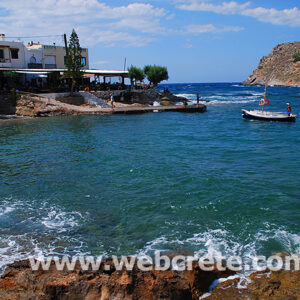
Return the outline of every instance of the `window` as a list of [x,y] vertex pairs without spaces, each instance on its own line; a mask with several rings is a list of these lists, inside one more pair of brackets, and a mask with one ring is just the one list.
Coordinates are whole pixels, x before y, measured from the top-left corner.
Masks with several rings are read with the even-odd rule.
[[0,49],[0,59],[4,59],[4,53],[3,49]]
[[18,53],[19,49],[11,49],[11,55],[12,59],[18,59],[19,57],[18,58]]
[[[81,65],[86,66],[86,57],[81,57],[80,61]],[[66,57],[65,55],[64,57],[64,64],[65,66],[67,62]]]

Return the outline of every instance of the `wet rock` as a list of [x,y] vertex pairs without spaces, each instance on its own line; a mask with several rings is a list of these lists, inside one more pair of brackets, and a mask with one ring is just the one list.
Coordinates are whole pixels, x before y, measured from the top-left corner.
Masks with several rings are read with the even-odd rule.
[[73,271],[57,271],[54,263],[51,264],[49,271],[32,271],[28,261],[23,261],[10,265],[2,276],[0,282],[0,299],[62,299],[75,300],[86,299],[175,299],[196,299],[205,292],[207,292],[210,285],[215,278],[227,276],[226,272],[206,272],[196,268],[190,271],[181,272],[170,269],[163,271],[153,269],[149,271],[140,271],[136,263],[131,271],[124,268],[117,271],[111,258],[103,263],[98,271],[83,271],[78,263]]
[[[226,300],[237,299],[245,299],[249,300],[264,299],[278,299],[293,300],[299,299],[300,293],[300,271],[291,271],[279,270],[281,271],[271,272],[267,271],[263,272],[256,272],[250,275],[251,282],[249,283],[244,279],[238,278],[222,282],[212,291],[211,295],[206,298],[208,300],[217,300],[222,299]],[[240,288],[243,284],[245,288]]]
[[87,300],[100,299],[104,300],[115,299],[188,299],[197,299],[205,294],[207,300],[246,299],[299,299],[300,291],[300,271],[257,272],[252,274],[248,280],[241,278],[229,279],[218,284],[211,294],[207,294],[212,283],[217,279],[226,278],[235,273],[227,269],[220,271],[213,267],[211,271],[203,271],[195,261],[192,265],[192,269],[181,272],[174,270],[157,271],[159,270],[142,271],[137,268],[137,264],[134,265],[132,270],[126,270],[123,266],[120,270],[116,269],[112,259],[107,259],[100,267],[98,271],[83,271],[78,262],[73,271],[57,271],[53,261],[48,271],[32,271],[28,261],[17,262],[9,266],[1,277],[0,282],[0,300],[14,299],[51,300],[49,299]]

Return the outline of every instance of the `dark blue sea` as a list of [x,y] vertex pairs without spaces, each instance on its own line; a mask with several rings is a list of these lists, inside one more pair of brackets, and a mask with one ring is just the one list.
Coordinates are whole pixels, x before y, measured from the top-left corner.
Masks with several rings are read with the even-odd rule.
[[[207,106],[207,112],[202,114],[169,112],[128,115],[67,116],[7,122],[0,124],[0,268],[14,261],[26,258],[30,255],[36,256],[54,254],[131,255],[152,254],[154,250],[186,250],[196,254],[221,252],[226,256],[234,254],[249,258],[258,255],[269,255],[283,251],[293,254],[300,254],[300,119],[295,123],[281,123],[243,120],[241,114],[241,108],[256,109],[264,91],[264,87],[242,87],[235,83],[179,84],[160,85],[158,89],[168,88],[173,93],[195,101],[197,91]],[[266,109],[272,111],[285,111],[287,101],[291,104],[293,112],[300,113],[300,88],[268,87],[270,104]]]

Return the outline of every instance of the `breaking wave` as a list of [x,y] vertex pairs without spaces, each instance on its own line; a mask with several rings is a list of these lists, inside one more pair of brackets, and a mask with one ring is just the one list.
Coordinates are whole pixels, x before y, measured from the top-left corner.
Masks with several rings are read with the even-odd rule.
[[264,255],[268,256],[276,253],[270,252],[267,246],[270,243],[277,244],[278,252],[284,251],[292,255],[300,255],[300,237],[299,235],[288,232],[284,227],[269,229],[270,224],[266,223],[264,229],[251,236],[250,235],[245,239],[234,234],[223,228],[221,229],[211,229],[200,233],[196,233],[192,236],[184,239],[170,238],[166,236],[162,236],[151,241],[146,244],[143,249],[139,250],[137,254],[138,256],[149,255],[153,255],[154,251],[160,250],[161,251],[172,249],[176,250],[181,249],[192,249],[194,257],[201,257],[206,255],[210,255],[216,258],[220,258],[220,256],[227,258],[230,256],[239,256],[243,258],[243,264],[249,264],[256,257],[260,255]]
[[[263,94],[264,93],[254,93],[251,91],[245,91],[242,93],[239,92],[235,94],[234,93],[228,94],[218,94],[206,96],[201,96],[199,103],[207,105],[219,105],[238,104],[242,104],[254,102],[258,101]],[[188,104],[192,105],[197,103],[195,94],[176,94],[176,96],[183,97],[184,97],[189,100]],[[177,105],[183,105],[183,103],[178,101]]]
[[6,265],[15,261],[26,259],[30,256],[41,257],[56,254],[54,255],[71,254],[69,255],[89,253],[85,244],[76,233],[81,228],[81,223],[88,219],[88,214],[84,215],[75,211],[66,211],[60,206],[51,205],[46,202],[40,205],[34,201],[21,201],[10,198],[0,201],[0,273],[3,271]]

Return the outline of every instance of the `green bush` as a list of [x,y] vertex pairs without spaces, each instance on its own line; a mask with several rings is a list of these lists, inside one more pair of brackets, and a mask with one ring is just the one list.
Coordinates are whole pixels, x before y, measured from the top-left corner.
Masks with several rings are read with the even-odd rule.
[[300,52],[298,52],[293,55],[294,61],[295,62],[296,62],[300,61]]

